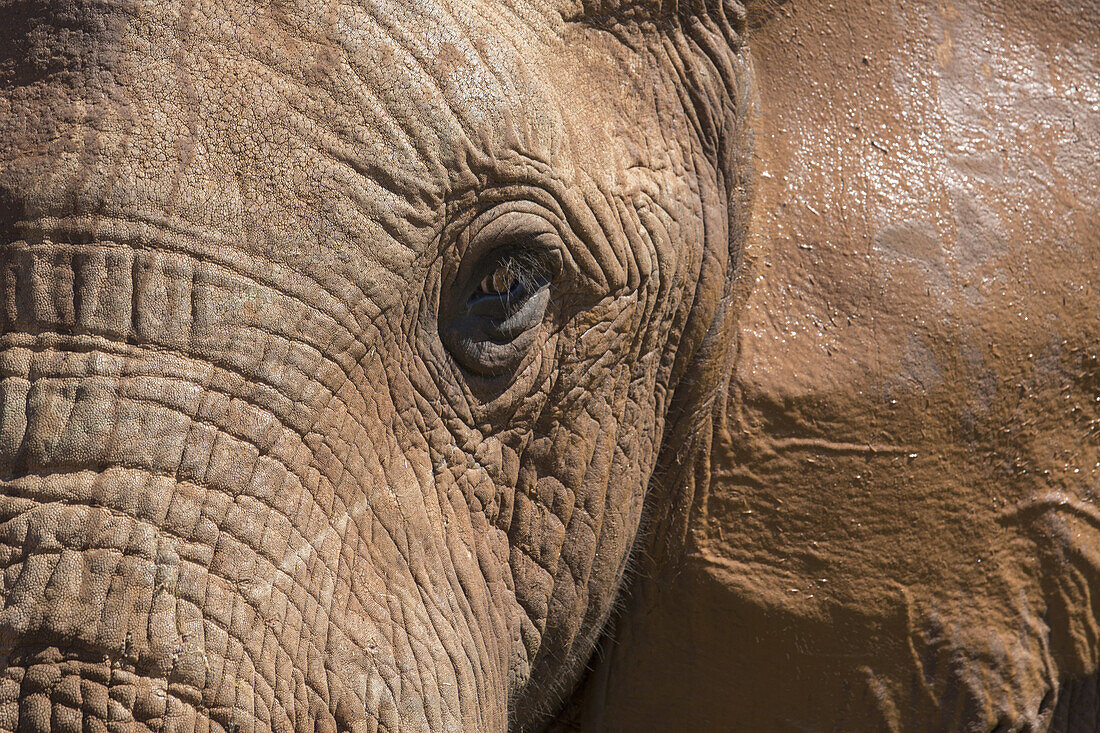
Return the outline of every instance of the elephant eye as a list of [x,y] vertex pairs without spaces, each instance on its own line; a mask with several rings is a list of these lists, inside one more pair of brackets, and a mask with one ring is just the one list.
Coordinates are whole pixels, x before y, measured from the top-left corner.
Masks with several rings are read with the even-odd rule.
[[524,302],[547,284],[547,267],[536,254],[524,248],[507,251],[497,259],[491,257],[485,273],[467,299],[467,306],[471,311],[487,315],[495,313],[502,321],[523,307]]
[[551,299],[551,287],[562,266],[558,235],[543,218],[529,214],[511,214],[483,227],[469,239],[468,261],[461,263],[453,290],[440,300],[440,338],[455,360],[468,372],[483,378],[504,378],[513,374],[537,339]]
[[510,297],[519,289],[520,281],[516,271],[506,263],[498,266],[481,280],[473,297],[487,297],[491,296],[504,297]]

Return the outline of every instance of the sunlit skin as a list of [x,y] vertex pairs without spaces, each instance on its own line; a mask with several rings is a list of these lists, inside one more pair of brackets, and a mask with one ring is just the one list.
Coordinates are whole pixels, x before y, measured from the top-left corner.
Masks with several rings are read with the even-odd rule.
[[682,415],[695,413],[696,375],[711,354],[701,345],[724,327],[720,307],[741,249],[748,190],[747,67],[739,7],[670,8],[541,2],[422,3],[10,1],[0,4],[0,652],[0,729],[499,731],[542,728],[577,684],[617,597],[655,473],[674,481]]
[[0,729],[169,731],[904,730],[1095,730],[1100,511],[1100,318],[1098,8],[1084,2],[717,2],[520,0],[313,2],[0,0]]
[[792,2],[780,7],[751,37],[761,115],[755,120],[758,179],[736,358],[721,405],[710,460],[712,482],[695,496],[684,556],[619,628],[586,723],[618,730],[657,729],[736,730],[1085,731],[1096,730],[1097,596],[1100,580],[1100,433],[1100,192],[1100,135],[1096,104],[1100,97],[1100,9],[1093,3],[953,2]]

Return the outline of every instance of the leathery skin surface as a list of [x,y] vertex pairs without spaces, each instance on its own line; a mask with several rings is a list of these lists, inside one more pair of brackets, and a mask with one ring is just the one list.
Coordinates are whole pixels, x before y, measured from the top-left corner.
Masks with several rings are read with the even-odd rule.
[[1093,2],[873,2],[841,0],[830,3],[766,3],[749,37],[758,88],[756,197],[735,363],[715,420],[708,487],[696,491],[682,555],[655,582],[639,584],[591,682],[584,730],[911,731],[1095,731],[1100,725],[1096,676],[1100,569],[1100,192],[1100,6]]
[[800,0],[739,3],[721,0],[336,0],[0,0],[0,730],[297,731],[711,730],[1090,731],[1100,727],[1097,674],[1100,448],[1100,8],[1091,0]]
[[744,12],[736,3],[511,2],[164,0],[2,0],[0,21],[0,730],[491,731],[540,728],[576,684],[619,589],[652,476],[696,439],[675,426],[695,414],[703,362],[724,357],[724,306],[742,248],[747,201],[749,87]]

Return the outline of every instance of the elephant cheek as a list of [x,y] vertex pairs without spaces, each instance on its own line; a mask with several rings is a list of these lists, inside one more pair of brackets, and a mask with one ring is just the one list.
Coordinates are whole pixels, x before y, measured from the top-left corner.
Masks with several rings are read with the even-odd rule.
[[[503,726],[503,683],[495,677],[484,612],[465,601],[458,577],[476,589],[472,570],[456,571],[426,492],[391,431],[367,424],[361,386],[372,382],[354,357],[326,356],[310,342],[351,342],[331,321],[280,291],[211,273],[182,256],[152,278],[124,251],[45,252],[41,249],[4,252],[16,281],[34,282],[30,298],[4,293],[6,329],[0,340],[0,570],[0,728],[75,730],[118,722],[140,729],[219,727],[228,730],[353,729],[465,730]],[[190,337],[181,341],[167,299],[188,286]],[[217,309],[235,291],[279,307]],[[116,283],[91,297],[92,278]],[[86,260],[100,263],[98,272],[72,272]],[[301,333],[279,328],[278,321],[305,324]],[[129,268],[114,269],[110,257],[128,258]],[[43,268],[46,254],[62,263]]]

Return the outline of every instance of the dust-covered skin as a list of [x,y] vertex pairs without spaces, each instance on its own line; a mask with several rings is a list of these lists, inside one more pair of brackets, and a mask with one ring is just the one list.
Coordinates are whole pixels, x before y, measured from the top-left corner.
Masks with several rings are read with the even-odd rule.
[[[678,462],[707,431],[694,430],[709,378],[727,372],[727,309],[747,206],[747,83],[740,7],[720,2],[661,8],[645,3],[243,1],[239,0],[1,0],[0,28],[0,730],[465,731],[537,728],[574,686],[617,593],[653,475],[679,486]],[[491,312],[511,286],[524,306]]]
[[[538,731],[551,719],[586,730],[1096,730],[1100,568],[1100,220],[1100,7],[1088,0],[758,2],[748,20],[734,2],[519,1],[0,0],[0,730]],[[750,120],[747,36],[758,74],[758,115]],[[555,715],[583,675],[599,634],[608,638],[565,713]],[[748,169],[760,176],[749,229]]]
[[1100,84],[1100,6],[1090,1],[793,2],[781,6],[750,38],[759,89],[757,197],[748,253],[751,273],[738,328],[739,350],[714,436],[712,483],[695,494],[685,555],[654,582],[638,583],[631,606],[589,687],[584,730],[907,731],[1092,731],[1100,729],[1096,673],[1100,644]]

